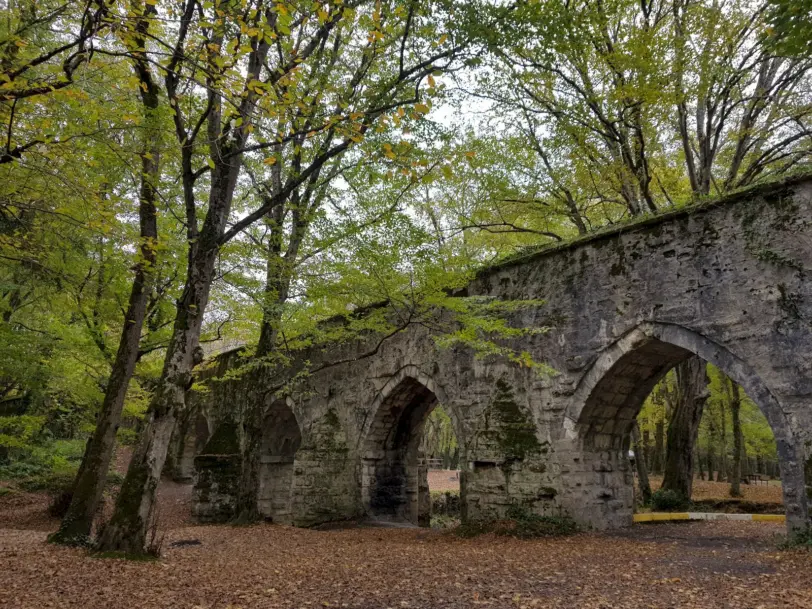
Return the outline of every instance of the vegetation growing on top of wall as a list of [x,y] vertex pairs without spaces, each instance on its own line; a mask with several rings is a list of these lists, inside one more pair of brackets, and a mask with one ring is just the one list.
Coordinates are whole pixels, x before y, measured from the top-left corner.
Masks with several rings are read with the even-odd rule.
[[688,198],[681,204],[658,213],[646,213],[631,217],[566,241],[527,247],[493,264],[482,267],[477,273],[477,277],[483,277],[500,270],[522,264],[561,251],[570,249],[648,227],[655,227],[672,219],[693,214],[699,211],[736,203],[752,198],[776,198],[796,185],[812,178],[808,169],[777,180],[768,181],[755,185],[732,190],[721,196]]

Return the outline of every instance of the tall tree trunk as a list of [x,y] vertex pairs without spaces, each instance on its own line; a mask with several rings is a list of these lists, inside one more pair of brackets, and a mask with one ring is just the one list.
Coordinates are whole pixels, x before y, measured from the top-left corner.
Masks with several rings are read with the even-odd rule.
[[706,368],[706,363],[695,355],[676,366],[678,400],[672,413],[667,436],[666,463],[662,488],[676,492],[689,501],[691,497],[693,477],[693,449],[697,436],[703,409],[708,396]]
[[[288,297],[292,275],[290,258],[297,256],[299,241],[295,230],[285,256],[281,255],[283,235],[283,206],[278,206],[270,219],[271,228],[266,269],[265,295],[259,343],[257,349],[257,357],[267,357],[276,350],[283,309]],[[236,500],[235,513],[235,521],[242,523],[252,522],[259,519],[258,503],[260,463],[265,406],[264,400],[248,400],[246,409],[243,413],[244,442],[242,446],[241,477]],[[299,203],[295,201],[291,204],[296,207]]]
[[704,481],[705,477],[704,462],[702,457],[701,450],[697,449],[694,456],[695,461],[698,465],[699,470],[698,473],[699,479]]
[[665,424],[664,420],[660,419],[655,423],[655,440],[654,453],[652,461],[652,471],[657,474],[662,474],[664,462],[664,446]]
[[744,441],[740,418],[741,396],[740,387],[730,379],[726,379],[726,383],[727,387],[732,418],[734,447],[733,460],[733,469],[731,478],[730,495],[734,497],[741,497],[742,460],[744,448]]
[[[251,120],[258,98],[254,92],[245,92],[237,115],[244,119],[240,126],[224,131],[222,127],[222,99],[212,90],[206,120],[209,136],[209,158],[212,164],[207,213],[198,235],[193,189],[194,178],[184,170],[184,188],[188,218],[187,233],[189,237],[187,274],[183,293],[177,304],[175,321],[162,372],[150,404],[146,421],[116,503],[114,514],[102,533],[98,546],[101,550],[140,554],[146,550],[147,533],[155,518],[156,492],[178,413],[184,408],[186,392],[191,385],[193,369],[204,358],[198,342],[215,272],[215,263],[223,240],[236,186],[243,164],[243,151],[250,135]],[[266,40],[255,44],[248,58],[245,77],[247,83],[258,78],[270,47]],[[190,134],[183,125],[175,104],[176,135],[184,151]],[[173,98],[177,85],[177,75],[170,71],[165,76],[166,91]],[[195,4],[189,2],[187,10],[194,10]]]
[[[135,266],[135,273],[121,337],[93,435],[87,444],[82,462],[73,485],[71,503],[58,531],[49,537],[50,542],[68,544],[85,544],[89,540],[95,515],[100,503],[115,445],[116,436],[128,387],[137,361],[141,334],[152,283],[152,275],[156,260],[156,250],[158,234],[156,205],[161,135],[159,119],[157,115],[160,102],[157,89],[146,62],[136,56],[135,71],[139,79],[144,115],[145,141],[141,161],[141,184],[139,198],[140,241],[139,258]],[[140,44],[143,45],[143,35],[146,31],[146,22],[142,22],[138,31],[142,36]]]
[[203,317],[208,301],[218,250],[218,241],[223,231],[232,199],[240,162],[239,158],[233,157],[229,161],[237,166],[227,164],[214,172],[208,212],[199,240],[191,255],[184,290],[177,307],[176,318],[162,373],[149,407],[145,423],[116,503],[114,514],[103,530],[98,545],[100,550],[140,554],[145,551],[148,529],[153,524],[157,489],[178,413],[184,408],[186,391],[191,385],[193,368],[204,359],[199,343]]
[[632,437],[634,445],[635,463],[638,475],[638,485],[640,490],[642,502],[645,506],[650,503],[652,493],[649,481],[647,469],[644,456],[644,451],[641,447],[639,425],[635,420],[632,430]]
[[642,441],[645,454],[646,464],[649,470],[652,466],[652,451],[650,435],[650,431],[647,429],[642,432]]
[[[266,265],[265,297],[260,335],[257,351],[258,357],[266,357],[276,351],[284,307],[288,300],[300,249],[307,233],[313,208],[318,208],[325,191],[315,193],[313,188],[321,171],[317,171],[301,195],[299,190],[292,191],[289,202],[291,230],[283,255],[284,227],[287,206],[277,206],[268,217],[270,232]],[[260,451],[263,429],[265,405],[262,400],[251,400],[243,417],[243,422],[245,433],[243,445],[241,477],[236,504],[236,521],[249,522],[259,519],[258,503],[260,460]],[[281,189],[281,164],[277,164],[277,170],[273,175],[273,193],[277,194]],[[295,151],[291,169],[295,173],[301,170],[300,154]]]
[[728,479],[727,439],[726,434],[726,413],[724,408],[720,408],[720,434],[719,438],[720,442],[720,457],[719,470],[717,473],[717,483]]

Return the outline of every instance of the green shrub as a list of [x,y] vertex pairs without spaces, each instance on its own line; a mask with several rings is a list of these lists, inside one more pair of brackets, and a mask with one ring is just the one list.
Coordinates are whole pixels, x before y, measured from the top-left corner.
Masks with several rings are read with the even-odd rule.
[[32,492],[45,491],[55,493],[60,493],[72,486],[76,473],[75,469],[71,471],[63,471],[57,472],[51,471],[47,472],[20,480],[19,485],[21,489]]
[[443,516],[457,518],[460,516],[460,495],[459,491],[433,491],[430,493],[432,506],[431,510],[432,517],[437,516]]
[[107,476],[106,482],[108,485],[119,486],[123,483],[125,476],[118,472],[110,471]]
[[132,428],[126,427],[120,427],[117,432],[117,441],[119,445],[124,446],[132,446],[136,444],[138,438],[138,434],[137,430]]
[[656,510],[663,511],[679,511],[687,508],[690,503],[683,495],[675,491],[668,489],[660,489],[652,494],[651,503],[652,507]]
[[439,515],[432,514],[430,522],[430,527],[434,529],[452,529],[460,525],[460,519],[454,517],[442,514],[437,514]]
[[505,519],[493,521],[479,521],[467,523],[457,527],[456,532],[461,537],[472,537],[486,533],[493,533],[497,535],[508,536],[524,539],[547,537],[567,536],[577,533],[579,529],[578,525],[569,517],[565,515],[538,515],[521,506],[514,505],[508,508]]
[[780,549],[784,550],[801,549],[806,549],[812,551],[812,526],[807,526],[805,529],[791,533],[791,534],[780,541],[778,545]]

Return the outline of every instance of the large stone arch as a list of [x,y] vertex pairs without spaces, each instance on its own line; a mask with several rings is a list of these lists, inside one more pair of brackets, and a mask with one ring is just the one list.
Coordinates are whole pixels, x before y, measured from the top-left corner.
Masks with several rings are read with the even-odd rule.
[[[789,528],[804,528],[809,520],[804,478],[802,450],[776,397],[747,362],[723,346],[692,330],[676,324],[645,322],[630,330],[601,353],[580,380],[564,417],[564,436],[578,448],[583,467],[592,471],[592,483],[584,485],[582,491],[594,497],[596,488],[600,508],[618,501],[622,518],[630,520],[632,506],[629,502],[630,490],[619,487],[631,485],[631,473],[626,462],[631,427],[643,402],[656,384],[673,366],[694,354],[712,363],[741,386],[764,413],[774,433],[780,464],[785,506]],[[596,527],[607,521],[605,509],[597,509],[588,521]]]
[[[430,498],[425,464],[420,461],[419,446],[423,428],[428,416],[437,404],[444,403],[445,394],[434,380],[414,365],[405,365],[396,371],[377,393],[369,410],[370,415],[363,426],[359,442],[361,504],[365,515],[372,519],[428,525],[430,517]],[[457,437],[461,438],[460,418],[454,408],[448,408],[448,412]]]

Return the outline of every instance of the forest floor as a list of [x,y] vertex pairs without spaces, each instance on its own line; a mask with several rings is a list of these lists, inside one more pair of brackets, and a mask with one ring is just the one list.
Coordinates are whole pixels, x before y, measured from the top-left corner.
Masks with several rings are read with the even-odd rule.
[[42,530],[0,528],[0,606],[8,609],[140,607],[146,608],[229,609],[348,607],[353,609],[498,607],[610,609],[658,607],[705,608],[812,608],[812,552],[776,550],[776,537],[784,528],[771,523],[739,522],[695,522],[678,524],[640,525],[615,533],[583,533],[571,537],[526,541],[488,535],[466,540],[440,530],[361,528],[321,531],[262,524],[248,527],[216,526],[183,526],[167,529],[162,560],[146,562],[93,558],[84,551],[47,545]]
[[[139,607],[147,608],[238,609],[345,607],[354,609],[417,608],[533,607],[598,609],[645,608],[812,608],[812,551],[778,551],[778,541],[785,528],[780,524],[759,522],[695,522],[641,525],[610,533],[587,532],[570,537],[527,541],[487,535],[465,540],[444,530],[356,528],[318,531],[264,524],[247,527],[191,525],[188,520],[191,487],[164,481],[159,491],[160,521],[164,535],[162,560],[145,562],[94,558],[84,551],[48,545],[44,537],[59,524],[46,514],[47,496],[33,493],[16,493],[0,497],[0,607],[11,609]],[[433,473],[435,491],[440,482],[452,487],[454,472]]]
[[[740,485],[742,493],[741,500],[749,502],[771,504],[783,504],[781,481],[766,481],[762,482]],[[695,479],[693,483],[692,501],[711,500],[722,500],[731,499],[729,492],[730,488],[730,482],[719,482]],[[661,485],[663,480],[662,476],[650,476],[650,483],[652,491],[656,491]]]

